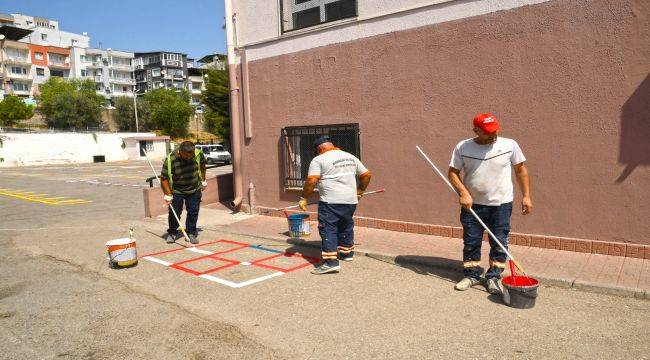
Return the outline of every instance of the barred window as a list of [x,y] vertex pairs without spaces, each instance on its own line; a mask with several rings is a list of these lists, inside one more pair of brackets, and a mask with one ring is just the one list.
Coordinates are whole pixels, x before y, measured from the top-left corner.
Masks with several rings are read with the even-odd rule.
[[286,127],[282,129],[282,163],[284,179],[283,178],[284,187],[288,189],[302,188],[306,180],[310,163],[316,155],[313,146],[314,141],[320,136],[326,134],[330,136],[334,145],[347,152],[351,153],[360,159],[360,136],[359,125],[355,123],[353,124],[319,125],[311,126]]
[[285,32],[309,27],[329,22],[357,16],[357,0],[282,0],[282,30]]

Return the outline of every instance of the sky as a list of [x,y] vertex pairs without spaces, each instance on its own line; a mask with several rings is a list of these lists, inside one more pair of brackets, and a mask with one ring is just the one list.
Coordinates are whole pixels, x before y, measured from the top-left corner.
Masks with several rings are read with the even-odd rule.
[[211,53],[226,53],[225,30],[221,29],[224,24],[224,9],[223,0],[129,0],[0,0],[0,13],[10,14],[15,13],[43,17],[59,21],[60,30],[77,33],[87,32],[90,39],[90,46],[94,48],[108,48],[134,52],[164,50],[186,53],[195,60]]

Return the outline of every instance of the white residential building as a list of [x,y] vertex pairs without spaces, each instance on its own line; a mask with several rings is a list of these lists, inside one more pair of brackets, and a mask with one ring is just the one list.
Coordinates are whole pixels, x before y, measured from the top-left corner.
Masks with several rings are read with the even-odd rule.
[[105,50],[90,48],[85,48],[74,47],[70,49],[73,66],[72,70],[74,78],[90,79],[95,82],[97,93],[109,99],[121,96],[125,96],[132,97],[135,84],[133,72],[133,62],[134,54],[130,52],[121,51],[110,49]]
[[37,45],[46,46],[52,46],[64,48],[68,48],[74,46],[84,48],[89,47],[89,38],[86,33],[80,34],[73,33],[60,30],[58,21],[40,17],[20,14],[12,14],[15,26],[26,29],[32,30],[32,33],[19,41]]

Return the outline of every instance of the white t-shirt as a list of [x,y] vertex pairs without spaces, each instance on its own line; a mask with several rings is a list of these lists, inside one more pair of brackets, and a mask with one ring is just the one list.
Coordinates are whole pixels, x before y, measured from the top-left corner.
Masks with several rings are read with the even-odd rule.
[[513,201],[513,186],[511,176],[511,166],[519,164],[526,160],[519,146],[515,140],[501,137],[497,137],[496,143],[481,145],[470,139],[459,142],[453,151],[450,166],[464,172],[463,183],[470,193],[474,203],[482,205],[496,206]]
[[320,196],[320,201],[333,204],[358,204],[356,177],[368,171],[364,165],[353,155],[344,151],[336,149],[327,151],[315,157],[311,162],[309,167],[308,176],[321,176],[318,185],[318,189]]

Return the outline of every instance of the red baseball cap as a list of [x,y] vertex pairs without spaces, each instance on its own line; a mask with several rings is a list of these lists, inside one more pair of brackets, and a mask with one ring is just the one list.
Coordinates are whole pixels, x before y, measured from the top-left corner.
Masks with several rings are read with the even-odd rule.
[[499,124],[497,119],[494,115],[487,113],[483,113],[485,114],[480,114],[475,117],[473,121],[474,127],[477,127],[481,129],[486,133],[491,134],[499,130]]

